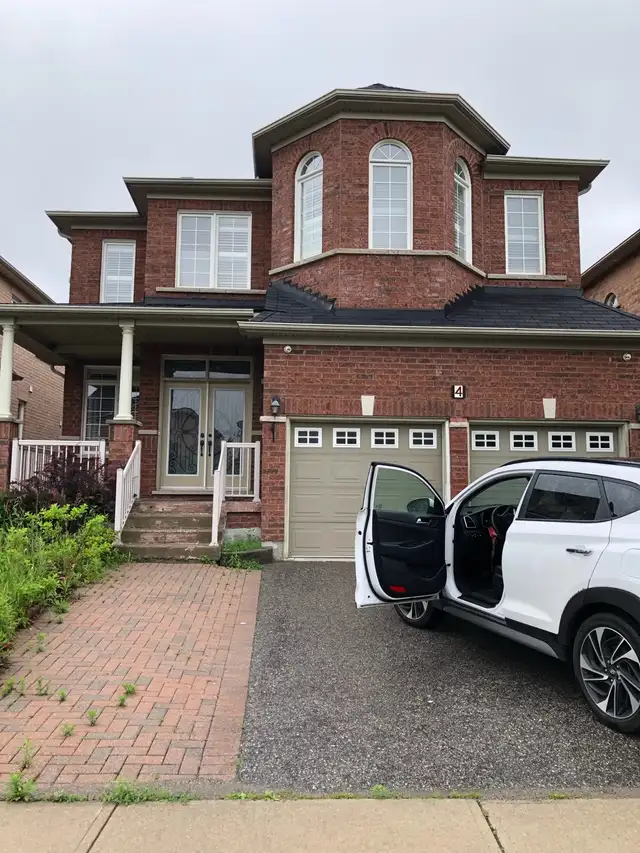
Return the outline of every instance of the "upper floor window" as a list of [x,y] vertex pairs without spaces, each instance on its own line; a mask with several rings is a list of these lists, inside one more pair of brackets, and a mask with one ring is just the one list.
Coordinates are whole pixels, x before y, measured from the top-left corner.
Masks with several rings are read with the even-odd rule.
[[545,274],[544,226],[543,201],[542,194],[526,193],[528,194],[506,193],[505,198],[506,240],[506,274]]
[[135,241],[117,240],[103,241],[100,301],[104,303],[133,303],[134,294]]
[[370,153],[370,214],[369,247],[373,249],[412,249],[412,159],[409,150],[401,143],[394,141],[385,141],[376,145]]
[[322,252],[322,215],[323,193],[323,157],[318,153],[313,153],[306,156],[300,163],[296,172],[295,223],[294,254],[294,260],[297,261],[317,255]]
[[179,214],[178,231],[177,286],[199,288],[244,289],[250,288],[250,274],[251,214],[240,213],[190,214]]
[[454,174],[454,229],[455,251],[458,256],[470,263],[472,258],[471,233],[471,182],[468,167],[462,159],[458,158],[455,163]]
[[604,300],[604,304],[611,307],[617,308],[621,305],[617,296],[613,291],[607,294]]

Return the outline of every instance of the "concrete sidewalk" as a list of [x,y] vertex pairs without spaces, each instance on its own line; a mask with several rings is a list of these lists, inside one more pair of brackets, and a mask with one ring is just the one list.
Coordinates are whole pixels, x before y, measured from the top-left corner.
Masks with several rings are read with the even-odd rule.
[[59,804],[0,804],[0,837],[3,849],[17,853],[145,853],[247,853],[320,853],[419,853],[538,853],[542,850],[561,853],[600,853],[604,849],[622,853],[636,853],[640,848],[640,799],[594,799],[530,802],[408,799],[398,800],[200,801],[185,805],[165,803],[120,807],[95,803]]

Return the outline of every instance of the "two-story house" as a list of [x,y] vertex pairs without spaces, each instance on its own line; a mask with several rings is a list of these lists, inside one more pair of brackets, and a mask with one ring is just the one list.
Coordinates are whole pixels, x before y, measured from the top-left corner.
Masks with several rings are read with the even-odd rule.
[[3,371],[13,339],[66,368],[63,436],[80,440],[108,436],[110,461],[124,465],[140,440],[141,494],[147,497],[211,496],[217,470],[219,487],[212,502],[226,498],[228,527],[256,530],[289,558],[351,557],[354,526],[368,464],[373,459],[394,460],[422,471],[448,497],[485,470],[512,458],[535,455],[640,455],[635,397],[640,371],[640,319],[582,297],[580,286],[578,200],[607,164],[603,161],[510,157],[506,140],[461,97],[376,86],[331,92],[253,134],[255,179],[124,179],[136,209],[132,212],[53,212],[48,215],[72,247],[70,304],[62,306],[16,306],[4,316]]

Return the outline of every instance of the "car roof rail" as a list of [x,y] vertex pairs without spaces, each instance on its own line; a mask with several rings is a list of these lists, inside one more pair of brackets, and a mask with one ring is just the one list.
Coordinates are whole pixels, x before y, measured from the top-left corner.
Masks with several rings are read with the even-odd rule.
[[572,457],[564,456],[539,456],[510,460],[502,463],[501,467],[525,463],[534,462],[538,463],[543,462],[580,462],[600,464],[617,465],[625,467],[633,467],[640,468],[640,461],[620,458],[612,458],[592,457],[576,456]]

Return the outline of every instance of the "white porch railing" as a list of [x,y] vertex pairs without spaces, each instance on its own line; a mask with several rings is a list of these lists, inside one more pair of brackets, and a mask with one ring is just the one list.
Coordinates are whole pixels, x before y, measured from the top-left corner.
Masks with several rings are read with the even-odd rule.
[[219,545],[219,529],[223,503],[226,498],[237,498],[252,497],[254,501],[260,500],[260,443],[230,442],[222,441],[220,448],[220,455],[218,465],[214,473],[212,519],[212,532],[211,545]]
[[34,440],[14,439],[12,445],[12,453],[10,479],[12,483],[22,482],[39,473],[50,463],[54,461],[94,462],[103,466],[106,459],[106,443],[105,439],[84,441],[68,440]]
[[140,494],[141,441],[136,441],[132,453],[124,468],[119,468],[116,472],[116,484],[114,528],[118,539],[135,501]]

